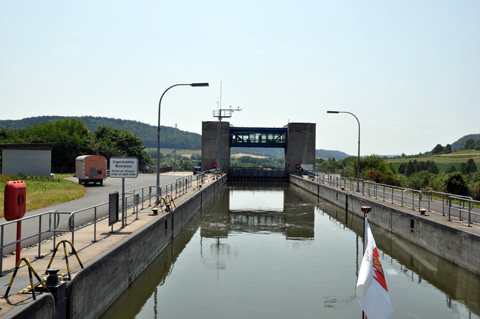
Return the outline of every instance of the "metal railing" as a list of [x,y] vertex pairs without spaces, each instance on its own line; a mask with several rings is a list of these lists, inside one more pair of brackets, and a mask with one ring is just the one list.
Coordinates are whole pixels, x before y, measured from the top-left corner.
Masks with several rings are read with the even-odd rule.
[[[97,242],[97,224],[102,221],[108,218],[108,206],[109,202],[104,202],[99,204],[71,212],[66,212],[50,211],[34,215],[17,220],[7,222],[0,224],[0,256],[4,256],[6,248],[21,242],[26,246],[38,244],[38,253],[36,258],[41,258],[41,251],[42,241],[53,236],[52,251],[55,249],[57,235],[65,233],[71,232],[71,241],[74,246],[75,242],[75,232],[90,226],[94,226],[93,237],[93,242]],[[156,186],[152,185],[130,190],[125,193],[125,201],[123,204],[121,196],[119,199],[119,211],[122,211],[122,206],[125,206],[125,212],[134,209],[132,214],[125,213],[125,222],[134,214],[137,220],[140,209],[143,210],[146,203],[151,207],[156,197]],[[193,188],[193,176],[180,177],[174,182],[160,187],[160,196],[170,196],[175,199],[186,194],[189,188]],[[19,239],[5,239],[7,233],[9,238],[14,237],[16,228],[19,221],[24,225],[30,223],[37,224],[36,231],[24,235]],[[215,179],[216,171],[207,171],[196,175],[197,177],[197,187],[200,180],[202,184],[210,180]],[[3,276],[3,258],[0,258],[0,276]]]
[[[38,251],[37,258],[42,258],[41,253],[42,237],[45,237],[44,234],[51,233],[55,234],[58,231],[60,223],[60,219],[62,215],[67,216],[71,213],[67,212],[49,211],[46,212],[30,216],[17,220],[7,222],[0,224],[0,253],[2,257],[0,260],[0,276],[3,276],[3,257],[5,248],[25,241],[34,243],[38,243]],[[5,234],[7,229],[12,234],[16,232],[18,222],[23,222],[21,224],[32,223],[38,224],[38,232],[24,236],[18,239],[5,243]],[[53,236],[53,245],[55,245],[56,236]]]
[[[471,227],[472,219],[471,219],[473,204],[474,200],[470,197],[457,195],[451,195],[447,197],[448,209],[448,220],[451,221],[451,212],[452,208],[457,210],[459,214],[459,220],[463,220],[462,217],[462,212],[464,212],[468,213],[468,227]],[[465,209],[465,203],[468,203],[468,209]]]
[[[359,179],[361,187],[360,191],[362,195],[371,197],[403,207],[409,207],[413,210],[420,211],[424,209],[429,212],[434,211],[441,212],[444,217],[448,213],[448,220],[451,221],[451,216],[455,216],[461,221],[463,220],[462,216],[468,215],[468,228],[473,222],[480,223],[480,210],[475,211],[474,207],[480,207],[480,201],[475,200],[470,197],[433,191],[423,191],[378,183],[372,181]],[[318,172],[309,172],[308,177],[312,180],[320,183],[350,191],[355,192],[356,188],[357,178],[342,177],[338,174],[329,174]]]

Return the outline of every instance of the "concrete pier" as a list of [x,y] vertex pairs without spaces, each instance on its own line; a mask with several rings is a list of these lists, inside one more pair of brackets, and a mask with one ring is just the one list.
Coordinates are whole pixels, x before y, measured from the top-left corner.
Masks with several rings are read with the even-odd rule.
[[[7,298],[0,297],[0,318],[97,318],[136,278],[155,258],[173,238],[179,234],[196,214],[207,204],[227,181],[226,175],[215,180],[211,180],[198,187],[191,189],[184,195],[175,200],[176,208],[172,213],[159,212],[159,216],[151,216],[151,208],[139,212],[139,218],[121,228],[117,225],[113,233],[108,225],[108,219],[97,225],[97,241],[93,243],[93,226],[85,228],[75,233],[75,248],[84,266],[82,270],[74,255],[68,256],[72,277],[72,281],[66,281],[66,289],[64,314],[57,311],[53,295],[36,293],[36,300],[32,299],[32,294],[16,294],[29,286],[28,270],[24,263],[20,267]],[[37,246],[22,250],[22,258],[28,258],[36,272],[42,279],[52,254],[50,245],[42,245],[42,253],[46,257],[36,260]],[[3,295],[11,280],[15,263],[15,254],[4,258],[4,265],[9,268],[0,279],[1,286],[5,288]],[[51,267],[60,268],[60,273],[67,273],[63,249],[59,249]],[[57,237],[57,242],[71,239],[71,233]],[[33,278],[34,286],[39,282]]]
[[375,224],[396,235],[406,239],[415,244],[480,276],[480,224],[473,224],[469,228],[465,222],[452,220],[448,222],[448,218],[440,213],[430,212],[428,216],[407,208],[399,206],[352,191],[315,182],[302,177],[290,175],[290,182],[322,198],[357,215],[363,216],[361,206],[369,206],[373,209],[369,215],[369,222]]

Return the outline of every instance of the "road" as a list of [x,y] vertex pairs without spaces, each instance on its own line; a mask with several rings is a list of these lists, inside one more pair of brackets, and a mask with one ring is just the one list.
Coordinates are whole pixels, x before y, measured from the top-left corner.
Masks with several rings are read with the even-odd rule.
[[[48,207],[27,212],[23,218],[50,211],[69,212],[77,211],[85,208],[104,203],[109,201],[109,193],[115,192],[119,192],[121,197],[122,187],[122,178],[108,178],[102,186],[96,185],[86,185],[87,192],[82,198]],[[139,174],[137,178],[133,178],[125,179],[125,192],[144,187],[156,185],[156,174]],[[36,217],[22,222],[22,239],[32,234],[38,233],[39,225],[39,221]],[[191,173],[180,172],[178,173],[161,173],[160,182],[161,186],[173,183],[179,178],[192,174]],[[6,244],[15,241],[16,233],[16,223],[5,227],[3,238],[3,243]],[[60,224],[60,229],[68,229],[68,215],[63,215]],[[87,219],[92,219],[92,214],[85,214],[84,219],[75,219],[75,224],[78,225],[87,222]],[[36,237],[22,243],[22,247],[25,245],[31,245],[39,241]],[[5,248],[3,254],[7,254],[15,250],[15,244]],[[47,216],[42,221],[42,230],[49,226]],[[99,214],[107,215],[108,211],[108,207],[104,206]],[[73,182],[78,183],[78,178],[70,178]],[[6,223],[5,219],[1,217],[0,223]]]

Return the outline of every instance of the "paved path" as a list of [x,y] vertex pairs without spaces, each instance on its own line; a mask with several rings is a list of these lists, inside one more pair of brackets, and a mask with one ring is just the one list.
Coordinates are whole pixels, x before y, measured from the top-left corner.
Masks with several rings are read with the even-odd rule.
[[[23,218],[51,211],[68,212],[72,212],[103,203],[108,202],[110,192],[119,192],[121,197],[122,187],[122,178],[108,178],[105,182],[103,186],[95,185],[86,185],[87,193],[83,196],[75,200],[27,212]],[[135,190],[143,187],[156,185],[156,174],[139,174],[137,178],[125,179],[125,191]],[[38,232],[38,219],[27,219],[22,222],[22,239]],[[171,172],[167,173],[162,173],[160,183],[162,186],[174,183],[179,178],[191,175],[189,172]],[[16,223],[5,227],[3,242],[10,243],[16,241]],[[79,215],[79,218],[75,220],[75,225],[83,224],[93,219],[93,214],[83,214],[83,216]],[[68,221],[69,215],[61,215],[59,229],[68,229]],[[108,213],[108,206],[104,205],[98,212],[98,216],[106,216]],[[22,243],[22,247],[36,243],[39,239],[33,238]],[[15,244],[4,249],[3,255],[11,253],[15,250]],[[42,229],[47,229],[49,221],[46,215],[42,222]],[[4,218],[0,218],[0,224],[7,222]],[[78,178],[70,178],[77,184]],[[156,190],[152,189],[153,193]]]

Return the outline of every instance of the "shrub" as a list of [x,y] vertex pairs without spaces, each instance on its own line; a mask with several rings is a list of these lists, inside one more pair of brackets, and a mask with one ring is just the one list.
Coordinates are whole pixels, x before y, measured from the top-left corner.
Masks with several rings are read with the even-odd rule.
[[451,173],[446,175],[444,181],[444,185],[443,187],[445,192],[454,194],[459,195],[468,195],[469,191],[467,183],[461,173],[455,172],[456,173]]

